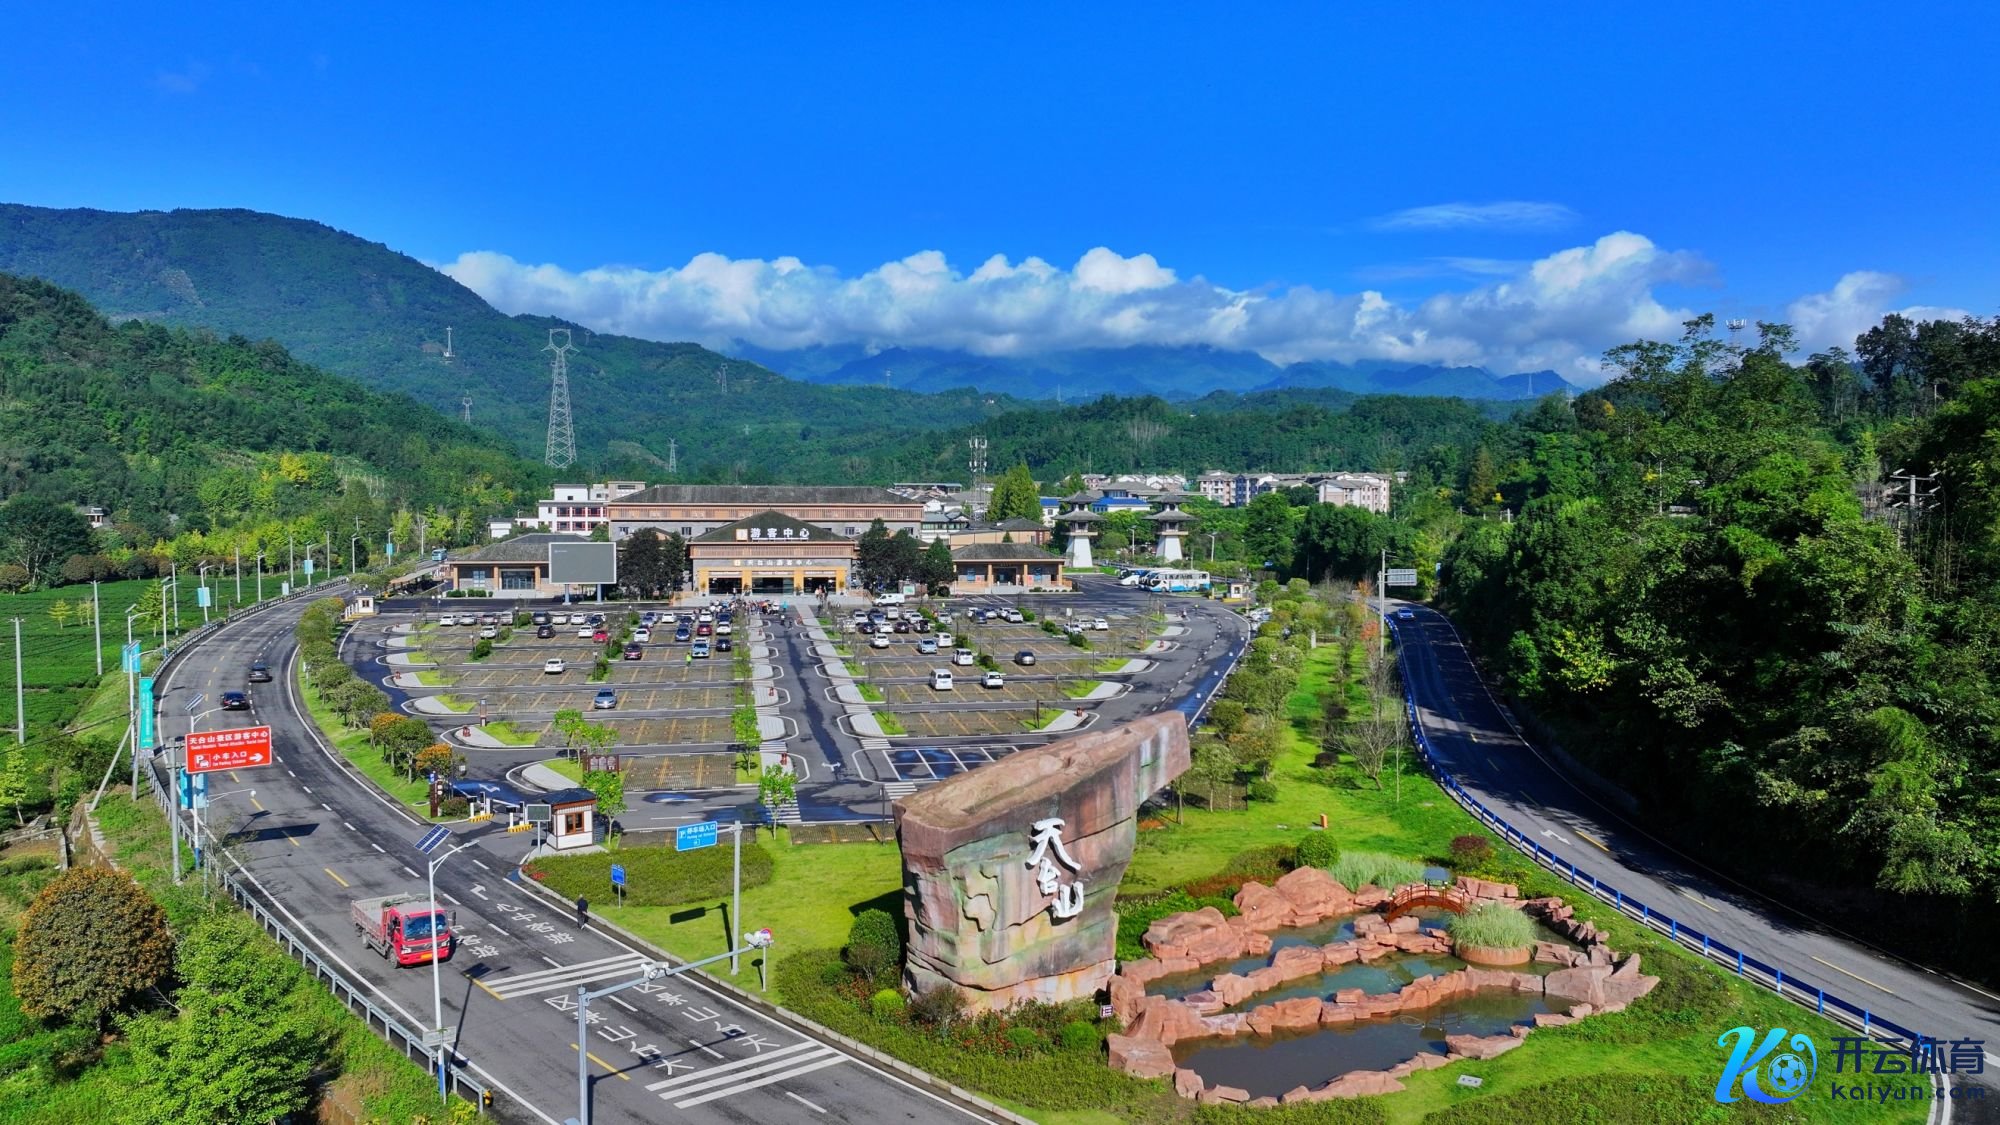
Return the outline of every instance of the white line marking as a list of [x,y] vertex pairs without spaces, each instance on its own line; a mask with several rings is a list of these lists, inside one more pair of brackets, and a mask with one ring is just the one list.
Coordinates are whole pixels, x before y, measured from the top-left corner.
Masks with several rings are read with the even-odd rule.
[[406,865],[403,865],[402,868],[411,878],[417,878],[417,873]]
[[[564,967],[561,963],[543,954],[540,958],[559,969]],[[602,963],[600,962],[595,962],[591,964]]]
[[607,997],[608,999],[629,1011],[636,1013],[637,1009],[628,1003],[616,996]]
[[827,1111],[822,1107],[790,1091],[783,1091],[787,1096],[815,1111],[823,1114]]
[[849,1061],[848,1056],[830,1052],[831,1057],[821,1058],[791,1070],[779,1072],[751,1081],[717,1090],[674,1103],[676,1108],[685,1109],[717,1099],[801,1076],[807,1073]]
[[301,788],[304,792],[308,794],[312,793],[310,787],[302,784]]
[[[644,1088],[649,1093],[672,1087],[683,1087],[676,1094],[698,1086],[711,1085],[703,1080],[712,1076],[747,1067],[763,1068],[760,1064],[803,1049],[812,1048],[826,1050],[825,1046],[813,1040],[802,1040],[782,1048],[726,1064],[649,1084]],[[690,1039],[690,1044],[710,1053],[716,1054],[699,1041]],[[799,1059],[786,1058],[778,1065],[789,1065]],[[732,1075],[729,1080],[733,1080],[738,1075]]]
[[371,846],[379,853],[386,854],[385,850],[378,844],[371,842]]
[[331,812],[330,806],[323,802],[321,802],[322,808],[326,811]]
[[496,924],[488,923],[488,928],[504,937],[512,937],[509,933]]
[[491,869],[485,862],[475,858],[473,862],[482,869],[490,871]]
[[[706,1045],[696,1040],[690,1039],[688,1042],[711,1056],[719,1059],[723,1057],[722,1055]],[[721,1068],[711,1068],[714,1069],[723,1069]]]
[[343,821],[344,826],[350,831],[356,831],[355,827],[350,821]]

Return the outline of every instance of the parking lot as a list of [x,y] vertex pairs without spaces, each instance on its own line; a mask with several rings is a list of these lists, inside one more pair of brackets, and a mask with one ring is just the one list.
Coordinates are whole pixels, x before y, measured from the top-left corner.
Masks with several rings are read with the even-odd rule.
[[[728,717],[685,717],[630,719],[609,717],[606,713],[598,713],[596,720],[612,728],[617,734],[616,744],[622,746],[639,746],[727,742],[732,737]],[[538,732],[540,746],[560,745],[560,739],[553,737],[546,724],[516,722],[516,730]]]
[[596,684],[579,690],[564,689],[535,692],[506,692],[499,695],[483,697],[488,712],[501,715],[547,713],[566,708],[590,711],[597,688],[615,688],[618,709],[633,711],[726,709],[734,705],[735,691],[734,686],[657,687]]
[[538,664],[498,665],[459,665],[441,669],[452,681],[451,688],[455,693],[557,687],[717,685],[735,682],[732,662],[726,659],[687,662],[673,661],[612,661],[607,682],[599,683],[588,680],[593,666],[592,659],[570,659],[564,673],[546,674]]
[[941,780],[999,760],[1016,752],[1016,747],[1008,744],[982,747],[930,748],[893,750],[882,752],[897,778],[904,781],[920,782]]
[[[1033,709],[987,710],[967,709],[957,710],[895,711],[895,716],[910,737],[935,738],[1013,734],[1024,732],[1035,715]],[[1043,712],[1043,718],[1052,718],[1066,707],[1052,705]]]
[[886,706],[922,704],[976,704],[996,701],[1026,703],[1039,699],[1054,706],[1071,706],[1060,681],[1019,682],[1010,680],[997,689],[981,686],[978,668],[959,669],[966,675],[953,677],[955,686],[952,690],[937,690],[926,684],[885,684],[880,686]]

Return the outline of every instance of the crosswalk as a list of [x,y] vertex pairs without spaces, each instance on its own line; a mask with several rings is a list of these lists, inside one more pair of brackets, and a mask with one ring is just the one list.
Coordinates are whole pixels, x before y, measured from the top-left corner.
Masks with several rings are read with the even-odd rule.
[[918,787],[916,783],[907,781],[892,781],[884,783],[884,789],[887,796],[891,798],[899,798],[914,793]]
[[648,959],[633,952],[579,964],[489,979],[474,979],[481,988],[498,999],[505,1000],[547,992],[565,991],[597,981],[634,976]]
[[848,1061],[848,1056],[817,1042],[807,1040],[773,1051],[649,1084],[644,1088],[679,1109],[686,1109],[718,1099],[793,1078]]
[[791,824],[797,824],[802,822],[802,817],[797,801],[786,801],[776,807],[772,814],[774,821],[778,823]]
[[886,751],[892,749],[892,745],[888,739],[877,737],[863,737],[859,739],[862,750],[879,750]]

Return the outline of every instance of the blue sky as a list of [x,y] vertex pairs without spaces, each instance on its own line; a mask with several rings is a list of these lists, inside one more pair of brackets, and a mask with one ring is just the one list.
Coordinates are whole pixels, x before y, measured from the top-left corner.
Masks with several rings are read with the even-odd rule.
[[12,49],[0,80],[0,197],[20,203],[117,209],[240,206],[317,219],[443,266],[505,309],[561,313],[606,330],[707,342],[929,344],[1001,352],[1138,342],[1250,347],[1279,359],[1377,356],[1581,370],[1607,344],[1663,330],[1688,310],[1799,321],[1811,344],[1837,341],[1887,308],[2000,311],[2000,98],[1995,21],[1971,4],[1536,7],[1441,4],[1352,12],[1333,6],[1012,5],[969,16],[948,5],[695,6],[541,7],[299,6],[37,6],[10,16]]

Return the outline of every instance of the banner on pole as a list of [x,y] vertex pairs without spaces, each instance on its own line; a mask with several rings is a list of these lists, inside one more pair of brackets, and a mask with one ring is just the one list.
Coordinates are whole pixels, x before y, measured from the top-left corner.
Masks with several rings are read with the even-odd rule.
[[139,642],[134,641],[121,648],[121,668],[125,673],[135,675],[140,671],[141,657],[141,648]]
[[212,604],[210,589],[205,586],[198,586],[197,591],[197,608],[211,608]]
[[152,750],[156,747],[154,709],[154,680],[150,677],[142,677],[139,682],[138,703],[138,729],[139,747],[143,750]]

